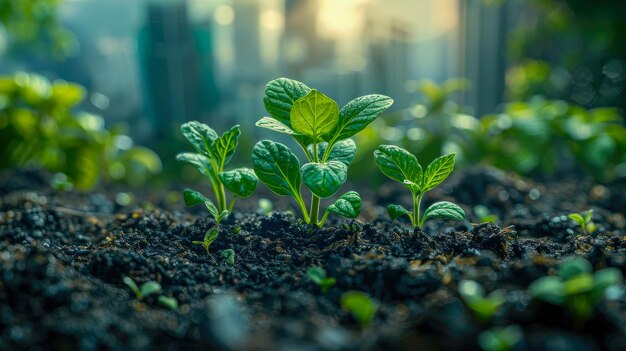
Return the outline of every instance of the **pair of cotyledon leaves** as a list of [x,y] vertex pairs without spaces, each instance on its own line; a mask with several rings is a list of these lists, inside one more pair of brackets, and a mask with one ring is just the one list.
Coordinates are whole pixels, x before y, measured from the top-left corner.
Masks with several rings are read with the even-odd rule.
[[[392,145],[381,145],[374,153],[376,162],[383,174],[392,179],[402,183],[416,196],[423,194],[433,189],[443,182],[451,173],[454,167],[455,159],[455,154],[444,155],[436,159],[427,166],[426,170],[424,170],[414,155],[407,151],[399,147]],[[423,219],[430,218],[463,220],[465,217],[465,213],[459,206],[449,202],[443,201],[431,205],[424,213]],[[411,212],[399,205],[389,205],[388,211],[391,218],[395,219],[403,215],[411,216]]]
[[[264,104],[271,117],[264,117],[257,122],[257,126],[291,135],[300,145],[305,146],[309,155],[316,162],[310,162],[301,166],[299,161],[287,146],[267,140],[257,143],[253,151],[253,160],[255,173],[267,187],[278,195],[291,196],[298,194],[302,182],[318,197],[327,198],[335,194],[347,178],[347,170],[356,153],[356,146],[350,138],[365,128],[394,102],[391,98],[381,95],[368,95],[352,100],[340,110],[336,102],[325,95],[297,81],[281,78],[267,84]],[[350,218],[356,217],[360,210],[360,198],[356,192],[347,192],[329,207],[328,211]]]
[[230,191],[238,197],[244,198],[250,196],[255,190],[258,184],[258,179],[252,169],[246,168],[239,168],[228,171],[223,171],[225,165],[229,163],[238,145],[238,140],[241,133],[239,125],[236,125],[225,132],[220,136],[211,128],[205,124],[196,121],[193,121],[182,124],[181,131],[187,140],[192,144],[196,151],[195,153],[191,152],[181,153],[177,155],[177,160],[188,162],[192,165],[201,173],[207,176],[215,186],[219,181]]

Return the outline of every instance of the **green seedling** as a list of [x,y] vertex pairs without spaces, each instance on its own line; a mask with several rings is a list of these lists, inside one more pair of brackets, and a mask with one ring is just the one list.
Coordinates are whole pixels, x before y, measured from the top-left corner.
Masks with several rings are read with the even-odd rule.
[[200,245],[205,248],[207,254],[210,254],[209,248],[212,243],[217,239],[219,234],[217,228],[212,228],[208,230],[207,230],[202,241],[192,241],[192,244],[196,245]]
[[464,280],[459,283],[459,292],[466,305],[474,314],[477,320],[481,323],[488,323],[498,311],[505,301],[503,292],[499,290],[494,291],[488,295],[486,295],[483,286],[472,280]]
[[578,224],[584,234],[592,234],[596,229],[596,225],[592,222],[593,214],[593,208],[587,211],[582,213],[573,213],[568,215],[568,217]]
[[[194,148],[196,152],[186,152],[176,155],[177,160],[187,162],[194,166],[199,172],[208,178],[214,192],[217,204],[208,209],[216,219],[224,213],[229,214],[234,206],[236,199],[249,197],[255,190],[258,184],[258,179],[252,170],[248,168],[239,168],[228,171],[224,167],[230,162],[238,145],[238,140],[241,133],[239,125],[234,126],[220,136],[211,128],[207,125],[196,121],[181,124],[181,132]],[[209,207],[211,200],[199,192],[186,188],[183,193],[186,206],[192,206],[203,203]],[[228,207],[225,189],[229,190],[234,195]]]
[[176,299],[172,297],[168,297],[164,295],[160,295],[157,300],[157,303],[162,307],[167,309],[174,310],[178,308],[178,303]]
[[494,223],[498,221],[499,220],[498,216],[492,213],[486,206],[480,205],[476,205],[473,209],[475,215],[478,219],[480,223]]
[[378,304],[369,297],[366,293],[359,291],[348,291],[341,296],[341,308],[350,313],[363,329],[371,325],[378,308]]
[[123,282],[135,293],[137,300],[143,300],[143,298],[150,295],[159,294],[161,291],[161,287],[159,283],[151,281],[145,283],[139,288],[137,284],[129,277],[123,277]]
[[[254,171],[261,181],[272,191],[278,195],[293,197],[301,211],[304,220],[307,224],[322,226],[330,212],[348,218],[356,218],[360,212],[361,200],[358,192],[350,191],[342,195],[325,210],[321,220],[319,216],[321,201],[334,195],[347,179],[347,171],[356,154],[356,145],[351,138],[370,124],[394,102],[391,98],[381,95],[369,95],[356,98],[340,109],[335,101],[320,92],[294,80],[279,78],[268,83],[265,92],[264,103],[270,117],[263,117],[255,125],[291,136],[301,148],[307,161],[303,166],[297,157],[286,145],[268,140],[264,140],[256,144],[253,151]],[[301,192],[302,182],[312,192],[311,203],[308,210]]]
[[421,202],[425,193],[440,185],[452,172],[455,161],[455,153],[439,157],[429,164],[424,172],[416,157],[409,152],[399,147],[392,145],[381,145],[374,153],[377,164],[383,174],[392,179],[402,183],[410,190],[413,200],[413,207],[412,212],[399,205],[392,204],[387,207],[388,213],[392,220],[405,215],[409,217],[413,227],[422,227],[426,219],[430,218],[437,219],[448,219],[461,221],[465,219],[465,213],[458,205],[445,201],[434,203],[421,216],[420,209]]
[[221,252],[221,256],[227,259],[226,260],[227,265],[232,266],[236,265],[235,264],[235,251],[232,249],[226,249]]
[[332,277],[327,277],[327,273],[323,268],[319,267],[312,267],[306,270],[306,274],[315,284],[319,286],[322,293],[326,293],[329,289],[336,284],[336,278]]
[[621,271],[616,268],[604,268],[593,273],[593,268],[590,262],[583,258],[576,257],[564,260],[560,265],[557,276],[548,276],[537,279],[528,288],[530,295],[536,299],[569,309],[579,322],[590,318],[595,305],[600,302],[611,289],[620,285],[623,279]]
[[486,351],[508,351],[512,350],[522,341],[523,337],[522,329],[518,324],[505,327],[495,327],[480,333],[477,340],[481,348]]

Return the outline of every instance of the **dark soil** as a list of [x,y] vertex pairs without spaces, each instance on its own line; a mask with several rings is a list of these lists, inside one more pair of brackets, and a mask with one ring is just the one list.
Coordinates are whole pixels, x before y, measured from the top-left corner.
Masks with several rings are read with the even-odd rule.
[[[411,230],[406,223],[389,222],[382,206],[390,202],[409,204],[402,186],[385,186],[376,194],[370,188],[361,191],[365,200],[362,221],[331,220],[325,229],[310,229],[287,212],[277,212],[267,216],[254,213],[256,198],[237,205],[241,209],[222,224],[219,238],[210,248],[210,256],[192,240],[200,240],[213,223],[202,209],[187,210],[157,194],[136,195],[140,204],[149,199],[154,204],[146,209],[136,206],[123,207],[115,203],[115,190],[90,193],[53,191],[46,173],[29,170],[10,171],[0,175],[0,349],[11,350],[112,350],[371,350],[455,350],[480,349],[476,337],[483,331],[497,326],[520,325],[524,337],[515,349],[532,350],[626,350],[626,301],[624,297],[597,305],[591,318],[578,324],[566,309],[531,300],[527,292],[528,285],[537,278],[553,273],[563,257],[577,255],[587,258],[596,268],[616,267],[626,274],[625,204],[626,184],[619,183],[603,186],[577,180],[538,184],[489,169],[460,171],[439,190],[428,195],[427,203],[450,198],[463,206],[471,219],[466,223],[432,221],[422,230]],[[489,323],[479,323],[458,295],[458,282],[469,278],[482,284],[488,292],[498,289],[506,290],[506,303]],[[363,290],[380,304],[372,326],[362,331],[351,315],[340,308],[340,296],[348,290]],[[153,280],[161,283],[164,295],[175,297],[180,307],[172,311],[159,306],[154,295],[139,301],[122,281],[126,275],[141,283]],[[583,235],[565,215],[593,208],[598,229],[593,236]],[[338,281],[325,295],[305,275],[310,266],[321,266]],[[471,207],[478,204],[486,206],[501,219],[495,224],[478,224]],[[235,249],[237,262],[231,268],[219,253],[225,249]]]

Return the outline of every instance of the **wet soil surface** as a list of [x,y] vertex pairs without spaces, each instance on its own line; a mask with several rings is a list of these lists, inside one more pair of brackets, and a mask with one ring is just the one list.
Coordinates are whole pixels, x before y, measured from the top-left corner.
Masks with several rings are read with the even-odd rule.
[[[106,189],[90,193],[53,191],[47,174],[30,170],[9,171],[0,175],[0,349],[13,350],[111,350],[377,350],[463,350],[480,349],[478,335],[493,328],[518,325],[524,333],[514,350],[626,350],[626,301],[623,296],[597,304],[590,319],[576,322],[568,310],[531,299],[526,288],[536,279],[553,273],[563,257],[575,255],[587,258],[595,268],[616,267],[626,274],[626,249],[624,209],[626,185],[618,182],[604,186],[578,180],[539,184],[487,168],[460,171],[439,190],[427,195],[427,202],[454,200],[465,209],[470,219],[465,223],[431,221],[421,230],[413,230],[405,223],[388,221],[383,206],[391,202],[410,204],[402,186],[386,185],[377,192],[363,188],[364,208],[359,221],[333,219],[324,229],[312,229],[302,224],[288,212],[255,213],[257,198],[238,204],[239,210],[221,225],[220,236],[207,253],[201,246],[191,244],[215,224],[202,209],[185,209],[166,194],[136,194],[137,205],[121,206],[115,202],[116,192]],[[460,280],[475,280],[489,292],[500,288],[506,293],[505,303],[490,321],[479,321],[459,296],[458,287]],[[380,306],[371,326],[364,329],[340,305],[341,294],[352,289],[365,292]],[[179,308],[172,310],[160,307],[154,294],[139,301],[122,280],[127,275],[139,284],[154,280],[162,285],[162,295],[176,298]],[[598,229],[593,235],[583,235],[566,214],[593,208]],[[337,283],[324,294],[305,274],[311,266],[322,266]],[[494,224],[480,224],[473,211],[474,205],[485,205],[499,220]],[[236,251],[235,264],[231,267],[219,253],[227,248]]]

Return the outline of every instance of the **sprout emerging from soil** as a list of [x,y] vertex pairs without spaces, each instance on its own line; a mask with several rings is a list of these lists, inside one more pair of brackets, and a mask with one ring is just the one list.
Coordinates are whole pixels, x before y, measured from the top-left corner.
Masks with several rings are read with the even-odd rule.
[[232,266],[236,265],[235,264],[235,251],[232,249],[226,249],[221,252],[221,256],[227,259],[226,260],[227,265]]
[[485,323],[491,320],[491,319],[504,303],[505,299],[503,292],[499,290],[494,291],[488,295],[486,295],[483,286],[472,280],[464,280],[459,283],[459,292],[466,305],[474,314],[477,320],[482,323]]
[[[259,178],[276,195],[293,197],[302,212],[304,222],[317,226],[322,226],[330,213],[349,218],[355,218],[360,214],[361,202],[359,194],[354,191],[345,192],[320,215],[321,200],[335,195],[347,179],[348,168],[356,154],[356,145],[351,138],[369,125],[394,102],[391,98],[381,95],[369,95],[356,98],[340,109],[335,101],[318,91],[310,88],[300,82],[285,78],[279,78],[268,83],[265,90],[264,104],[270,116],[264,117],[257,122],[257,126],[291,136],[302,149],[306,157],[306,162],[302,165],[296,155],[286,145],[269,140],[264,140],[257,143],[253,150],[254,171]],[[311,192],[311,203],[308,209],[301,192],[302,182]]]
[[322,293],[326,293],[329,289],[336,284],[336,278],[332,277],[327,277],[327,273],[323,268],[319,267],[312,267],[307,269],[306,273],[309,278],[314,283],[319,286]]
[[123,282],[135,293],[137,300],[143,300],[144,297],[155,294],[159,294],[161,291],[161,286],[158,282],[150,281],[145,283],[139,288],[132,278],[128,277],[123,277]]
[[413,207],[412,212],[399,205],[393,203],[386,208],[392,220],[404,215],[410,218],[413,227],[422,227],[427,218],[457,220],[461,221],[465,219],[465,213],[458,205],[445,201],[434,203],[422,215],[420,211],[421,202],[425,193],[437,187],[450,175],[454,167],[455,159],[455,154],[444,155],[432,161],[424,171],[416,157],[405,149],[392,145],[381,145],[374,153],[376,162],[382,173],[388,177],[401,183],[411,191],[413,200]]
[[578,224],[585,235],[594,233],[596,229],[596,225],[592,222],[593,214],[593,209],[580,213],[573,213],[568,215],[568,217]]
[[341,296],[341,306],[345,311],[350,312],[353,317],[359,324],[363,328],[370,326],[376,313],[379,305],[369,297],[366,293],[359,291],[348,291]]

